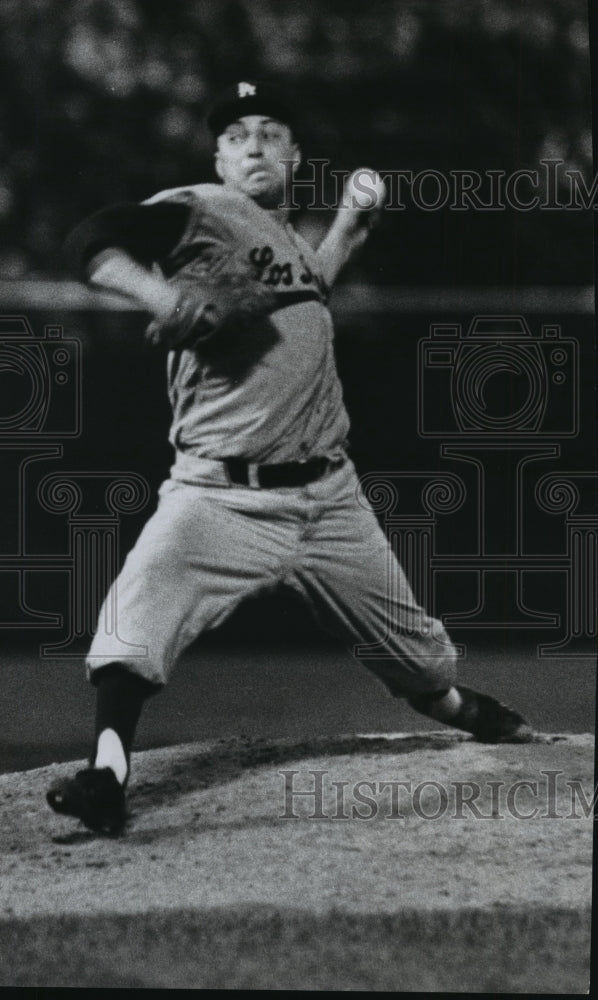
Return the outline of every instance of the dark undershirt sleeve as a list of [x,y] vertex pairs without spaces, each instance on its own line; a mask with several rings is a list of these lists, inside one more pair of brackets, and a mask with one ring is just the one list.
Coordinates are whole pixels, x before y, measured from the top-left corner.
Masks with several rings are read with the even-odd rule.
[[177,202],[159,202],[154,204],[123,203],[106,208],[87,218],[72,231],[65,244],[65,251],[71,267],[82,277],[86,278],[86,268],[90,260],[102,250],[112,246],[122,248],[141,264],[148,265],[167,256],[180,240],[185,230],[190,214],[190,206]]

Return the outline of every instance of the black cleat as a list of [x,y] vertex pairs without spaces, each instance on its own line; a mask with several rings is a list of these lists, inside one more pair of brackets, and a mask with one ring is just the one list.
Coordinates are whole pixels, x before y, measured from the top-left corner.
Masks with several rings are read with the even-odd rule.
[[89,830],[114,835],[122,831],[126,820],[125,793],[111,768],[88,768],[77,772],[74,778],[63,779],[55,784],[48,792],[46,796],[48,803],[55,812],[80,819]]
[[494,744],[507,743],[525,743],[533,741],[534,731],[524,717],[490,696],[479,693],[467,687],[457,685],[457,690],[463,699],[463,703],[458,713],[448,724],[471,733],[478,742]]

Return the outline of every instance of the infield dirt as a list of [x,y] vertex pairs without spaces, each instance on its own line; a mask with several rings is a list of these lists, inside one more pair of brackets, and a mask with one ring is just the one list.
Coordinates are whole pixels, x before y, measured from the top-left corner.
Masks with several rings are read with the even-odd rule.
[[0,777],[3,804],[0,909],[1,984],[5,986],[90,986],[411,991],[585,993],[589,983],[589,910],[591,901],[593,737],[586,735],[547,736],[524,746],[482,746],[447,730],[441,733],[331,738],[304,742],[236,739],[147,751],[134,755],[127,832],[120,838],[99,837],[68,818],[55,816],[45,804],[45,790],[56,777],[73,772],[79,764],[61,764]]

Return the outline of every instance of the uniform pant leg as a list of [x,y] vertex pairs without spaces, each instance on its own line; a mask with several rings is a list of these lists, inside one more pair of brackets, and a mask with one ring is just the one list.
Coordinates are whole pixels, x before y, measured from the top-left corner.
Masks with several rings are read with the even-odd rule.
[[355,656],[381,679],[393,694],[400,696],[437,691],[450,687],[456,679],[456,652],[442,624],[418,605],[403,571],[372,511],[363,498],[357,499],[358,480],[350,462],[339,471],[319,482],[313,491],[314,517],[310,532],[305,538],[301,564],[297,572],[298,584],[323,626],[346,642]]
[[105,600],[87,659],[88,676],[106,664],[116,661],[155,684],[164,684],[183,649],[202,632],[220,624],[246,596],[276,585],[290,550],[296,542],[297,531],[292,514],[273,503],[274,499],[258,491],[221,487],[202,487],[169,480],[163,485],[157,510],[147,523]]

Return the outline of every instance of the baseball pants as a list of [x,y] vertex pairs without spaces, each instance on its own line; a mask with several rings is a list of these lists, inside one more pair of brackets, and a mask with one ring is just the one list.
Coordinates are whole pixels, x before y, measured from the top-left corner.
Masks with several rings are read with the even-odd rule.
[[358,478],[350,460],[306,486],[271,489],[231,486],[222,463],[181,454],[159,492],[158,508],[145,526],[105,600],[87,660],[88,675],[114,661],[157,685],[165,684],[182,651],[200,634],[221,624],[246,597],[273,589],[282,583],[295,589],[306,600],[321,626],[341,639],[365,666],[379,676],[394,695],[404,696],[449,688],[456,679],[456,652],[442,625],[418,606],[405,576],[375,516],[362,495],[358,496]]

